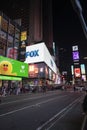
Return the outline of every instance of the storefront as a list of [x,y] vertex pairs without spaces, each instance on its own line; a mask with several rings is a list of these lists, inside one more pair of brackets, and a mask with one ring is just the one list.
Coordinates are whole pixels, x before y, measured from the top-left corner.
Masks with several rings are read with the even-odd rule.
[[22,78],[24,77],[28,77],[28,64],[22,62],[12,59],[6,57],[0,56],[0,88],[4,87],[8,89],[12,86],[13,86],[14,83],[16,87],[20,81],[20,84],[22,84]]

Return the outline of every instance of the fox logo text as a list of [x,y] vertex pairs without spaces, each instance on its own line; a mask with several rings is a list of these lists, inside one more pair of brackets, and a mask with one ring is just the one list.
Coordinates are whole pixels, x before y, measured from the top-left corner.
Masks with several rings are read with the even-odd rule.
[[39,50],[35,50],[33,51],[32,51],[28,52],[30,51],[26,52],[26,59],[29,55],[29,57],[34,57],[39,56]]

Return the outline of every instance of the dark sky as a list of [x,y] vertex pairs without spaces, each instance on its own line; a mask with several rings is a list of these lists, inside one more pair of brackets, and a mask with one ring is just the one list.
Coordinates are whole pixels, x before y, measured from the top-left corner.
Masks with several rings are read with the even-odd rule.
[[[83,32],[81,24],[79,19],[76,13],[73,8],[71,3],[70,0],[63,0],[58,3],[57,4],[57,0],[54,0],[54,5],[53,3],[54,7],[54,36],[55,42],[57,42],[61,48],[62,47],[69,49],[72,45],[76,45],[76,44],[80,47],[84,48],[84,46],[87,46],[86,43],[87,45],[87,40]],[[83,10],[83,14],[86,21],[87,21],[87,0],[80,0]]]
[[[74,45],[78,45],[79,48],[80,58],[82,58],[86,56],[87,56],[87,40],[84,34],[79,18],[77,14],[74,10],[70,1],[71,0],[62,0],[58,2],[60,3],[56,3],[59,1],[55,0],[53,2],[54,11],[53,15],[54,13],[54,39],[56,43],[59,47],[60,48],[65,48],[61,51],[59,51],[60,55],[59,53],[60,63],[60,70],[63,71],[65,70],[66,71],[69,73],[71,72],[70,67],[73,62],[72,57],[72,46]],[[83,15],[87,25],[87,0],[80,0],[83,10]]]

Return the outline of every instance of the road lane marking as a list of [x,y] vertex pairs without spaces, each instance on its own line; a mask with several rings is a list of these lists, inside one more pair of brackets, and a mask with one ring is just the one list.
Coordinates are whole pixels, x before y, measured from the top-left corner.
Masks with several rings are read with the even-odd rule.
[[[0,115],[0,117],[6,116],[7,115],[9,115],[19,111],[20,111],[30,108],[49,102],[49,101],[52,101],[54,100],[57,99],[57,97],[54,98],[52,98],[42,102],[37,103],[33,105],[28,106],[15,110]],[[68,95],[65,95],[60,97],[64,97]],[[59,98],[59,97],[58,98]]]
[[[75,104],[81,99],[81,97],[78,98],[68,105],[68,106],[65,107],[64,109],[61,110],[60,112],[59,112],[47,121],[47,122],[45,122],[44,124],[38,127],[36,130],[43,130],[43,128],[45,128],[45,127],[56,119],[57,122],[60,119],[64,116],[64,114],[66,114],[69,110],[71,110]],[[45,130],[49,130],[56,122],[55,122],[51,124],[50,127],[48,127],[48,129],[45,129]],[[58,119],[56,119],[61,113],[62,115]],[[62,112],[65,112],[65,113]],[[62,114],[63,113],[63,114]]]
[[[19,102],[25,101],[33,99],[37,99],[42,98],[42,96],[48,97],[50,95],[44,95],[46,94],[40,96],[36,97],[38,96],[34,97],[31,97],[23,99],[12,101],[3,103],[3,101],[0,105],[0,106],[5,105],[6,105]],[[59,97],[65,96],[67,95],[59,95]],[[54,95],[56,94],[51,94]]]

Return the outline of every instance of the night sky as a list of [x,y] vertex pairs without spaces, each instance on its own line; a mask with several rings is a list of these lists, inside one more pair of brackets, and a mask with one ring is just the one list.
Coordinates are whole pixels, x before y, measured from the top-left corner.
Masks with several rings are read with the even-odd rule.
[[[70,0],[69,1],[67,0],[63,0],[57,4],[56,1],[58,0],[54,0],[54,5],[53,3],[54,7],[54,39],[57,44],[61,47],[63,47],[67,49],[71,49],[69,48],[73,45],[76,45],[76,43],[79,47],[80,49],[80,46],[82,50],[84,46],[87,46],[86,43],[87,45],[87,40],[83,32],[83,30],[79,19],[76,13],[73,8],[71,3]],[[87,1],[85,0],[80,0],[83,10],[83,14],[85,19],[86,22],[87,20],[87,11],[86,9],[87,5]]]
[[[78,45],[81,58],[85,57],[86,55],[87,57],[87,40],[85,36],[79,19],[77,14],[74,10],[70,1],[71,0],[63,0],[58,2],[60,3],[57,3],[57,0],[54,0],[53,3],[54,11],[53,15],[54,13],[54,40],[56,44],[58,44],[60,52],[59,54],[61,55],[59,55],[60,61],[60,70],[61,70],[65,71],[64,70],[68,71],[69,74],[71,72],[70,67],[73,62],[72,57],[72,46],[74,45]],[[85,20],[87,24],[87,0],[80,0],[83,10],[83,15],[85,19]]]

